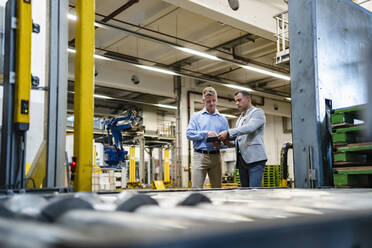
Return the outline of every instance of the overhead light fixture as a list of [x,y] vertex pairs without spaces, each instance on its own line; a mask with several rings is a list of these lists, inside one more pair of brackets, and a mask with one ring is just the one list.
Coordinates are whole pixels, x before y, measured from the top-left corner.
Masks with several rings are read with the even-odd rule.
[[96,54],[94,54],[94,58],[104,60],[108,60],[113,61],[113,60],[104,56]]
[[76,53],[76,50],[74,49],[69,48],[67,49],[69,53]]
[[134,66],[144,69],[148,70],[162,73],[172,75],[180,75],[172,71],[156,67],[135,64]]
[[270,76],[285,80],[290,81],[290,77],[288,76],[276,73],[273,73],[273,72],[258,68],[246,65],[240,65],[242,68],[253,71]]
[[96,98],[105,99],[113,99],[113,98],[108,96],[96,94],[92,95]]
[[[77,21],[77,16],[69,13],[68,12],[67,17],[68,19],[72,21]],[[99,24],[95,22],[94,21],[94,26],[102,28],[107,28],[103,25]]]
[[284,99],[290,101],[291,101],[291,98],[287,97],[287,98]]
[[195,50],[189,48],[181,47],[176,46],[175,48],[181,51],[195,55],[206,58],[213,60],[219,61],[223,61],[222,60],[215,56],[202,52]]
[[155,104],[153,105],[161,108],[171,109],[175,110],[178,108],[176,107],[171,105],[159,104]]
[[[94,58],[104,60],[111,60],[112,62],[112,59],[102,56],[103,55],[94,54]],[[69,53],[74,53],[75,55],[76,51],[77,50],[69,48],[67,49]]]
[[225,116],[227,118],[239,118],[237,116],[228,114],[221,113],[221,115]]
[[235,89],[240,90],[244,90],[249,92],[253,92],[254,90],[250,88],[245,87],[237,85],[229,84],[224,84],[224,86]]
[[232,10],[233,9],[235,11],[239,9],[239,0],[228,0],[228,2]]
[[76,21],[77,20],[77,16],[69,13],[68,12],[67,17],[68,19],[74,21]]

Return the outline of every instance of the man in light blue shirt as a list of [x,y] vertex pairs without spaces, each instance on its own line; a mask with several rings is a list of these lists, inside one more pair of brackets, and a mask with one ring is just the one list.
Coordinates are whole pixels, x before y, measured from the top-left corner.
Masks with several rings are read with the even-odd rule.
[[203,98],[204,108],[200,111],[196,113],[191,117],[186,133],[188,139],[193,141],[194,153],[192,169],[192,184],[193,188],[203,188],[204,182],[207,172],[212,188],[221,188],[221,161],[220,150],[221,144],[220,142],[208,143],[206,141],[208,137],[217,137],[217,134],[230,128],[225,117],[221,115],[216,108],[217,102],[217,93],[215,89],[211,87],[208,87],[203,90]]

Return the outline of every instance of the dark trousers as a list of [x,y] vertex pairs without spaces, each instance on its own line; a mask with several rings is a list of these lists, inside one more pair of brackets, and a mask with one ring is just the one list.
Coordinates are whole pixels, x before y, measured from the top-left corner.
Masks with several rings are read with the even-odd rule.
[[241,187],[261,187],[262,185],[262,175],[263,177],[266,161],[266,160],[256,162],[247,164],[242,157],[240,153],[238,153],[238,157],[237,166],[239,168],[239,172],[240,180]]

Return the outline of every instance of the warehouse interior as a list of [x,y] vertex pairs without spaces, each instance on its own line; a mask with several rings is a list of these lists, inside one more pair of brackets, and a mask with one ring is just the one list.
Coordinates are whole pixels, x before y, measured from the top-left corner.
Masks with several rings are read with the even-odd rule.
[[[372,35],[372,0],[362,0],[66,0],[34,1],[30,0],[0,0],[0,119],[1,131],[0,154],[0,246],[5,247],[201,247],[209,246],[296,247],[371,247],[370,227],[372,222],[372,132],[368,124],[372,117],[368,104],[371,97]],[[202,96],[203,89],[210,86],[217,90],[217,109],[227,120],[230,128],[235,127],[241,114],[234,101],[234,94],[241,89],[251,94],[252,105],[263,110],[266,118],[264,141],[267,160],[260,188],[241,187],[235,146],[221,148],[221,188],[212,188],[208,176],[202,189],[193,187],[191,181],[196,150],[186,135],[191,116],[205,108]]]

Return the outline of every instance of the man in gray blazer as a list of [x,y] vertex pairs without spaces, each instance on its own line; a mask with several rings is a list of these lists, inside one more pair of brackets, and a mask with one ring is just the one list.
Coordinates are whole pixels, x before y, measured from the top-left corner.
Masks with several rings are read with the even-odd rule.
[[264,131],[266,120],[264,112],[262,109],[252,106],[249,92],[242,90],[235,93],[234,98],[237,108],[242,112],[236,124],[236,128],[226,130],[218,134],[218,138],[221,140],[225,140],[231,137],[232,138],[236,137],[235,142],[234,141],[237,154],[237,168],[239,168],[241,187],[261,187],[264,170],[267,159],[264,144]]

